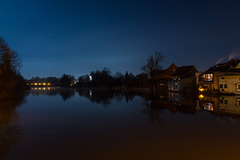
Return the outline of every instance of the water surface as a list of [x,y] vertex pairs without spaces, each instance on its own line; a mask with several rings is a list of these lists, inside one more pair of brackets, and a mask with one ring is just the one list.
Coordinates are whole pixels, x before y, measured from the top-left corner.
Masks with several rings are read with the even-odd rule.
[[23,159],[32,159],[36,160],[49,159],[66,159],[70,160],[81,159],[111,160],[130,159],[221,159],[240,159],[239,151],[240,147],[240,97],[236,96],[221,96],[209,97],[202,95],[198,97],[188,97],[177,94],[166,94],[162,95],[158,94],[151,95],[146,93],[103,90],[80,90],[53,88],[35,88],[24,95],[10,101],[0,101],[0,127],[1,131],[0,140],[0,158],[8,160]]

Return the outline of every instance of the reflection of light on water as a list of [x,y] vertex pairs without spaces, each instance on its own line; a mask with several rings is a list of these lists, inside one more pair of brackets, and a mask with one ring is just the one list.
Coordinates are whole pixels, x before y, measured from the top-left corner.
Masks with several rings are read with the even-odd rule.
[[204,108],[204,110],[213,111],[213,104],[211,103],[205,103]]
[[204,97],[203,93],[202,95],[201,93],[199,96],[199,99],[203,99]]
[[92,90],[89,90],[89,95],[92,96]]
[[32,87],[31,90],[53,90],[51,89],[55,90],[55,88],[51,87]]

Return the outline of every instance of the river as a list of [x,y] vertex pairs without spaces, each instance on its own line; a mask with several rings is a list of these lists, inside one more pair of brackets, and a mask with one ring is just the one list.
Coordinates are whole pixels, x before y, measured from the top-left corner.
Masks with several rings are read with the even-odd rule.
[[35,88],[16,98],[8,101],[0,101],[0,159],[11,160],[51,160],[55,159],[60,160],[76,160],[80,159],[87,160],[114,160],[133,159],[140,160],[144,159],[148,160],[163,159],[187,159],[191,160],[214,159],[222,160],[229,159],[240,159],[240,96],[222,96],[208,97],[204,95],[199,95],[199,97],[185,96],[176,93],[156,94],[152,95],[147,93],[104,90],[82,90],[53,88]]

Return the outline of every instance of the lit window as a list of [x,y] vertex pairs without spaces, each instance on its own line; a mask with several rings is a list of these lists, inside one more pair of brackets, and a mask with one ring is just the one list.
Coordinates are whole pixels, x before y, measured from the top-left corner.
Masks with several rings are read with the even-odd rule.
[[204,78],[206,78],[203,80],[208,81],[213,81],[213,74],[205,74]]
[[205,103],[204,108],[204,110],[213,111],[214,109],[213,108],[213,104],[211,103]]

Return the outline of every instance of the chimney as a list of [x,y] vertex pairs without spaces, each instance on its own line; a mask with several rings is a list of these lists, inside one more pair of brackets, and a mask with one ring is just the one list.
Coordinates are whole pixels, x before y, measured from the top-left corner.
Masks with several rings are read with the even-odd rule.
[[236,57],[235,59],[235,65],[239,64],[238,63],[238,61]]

